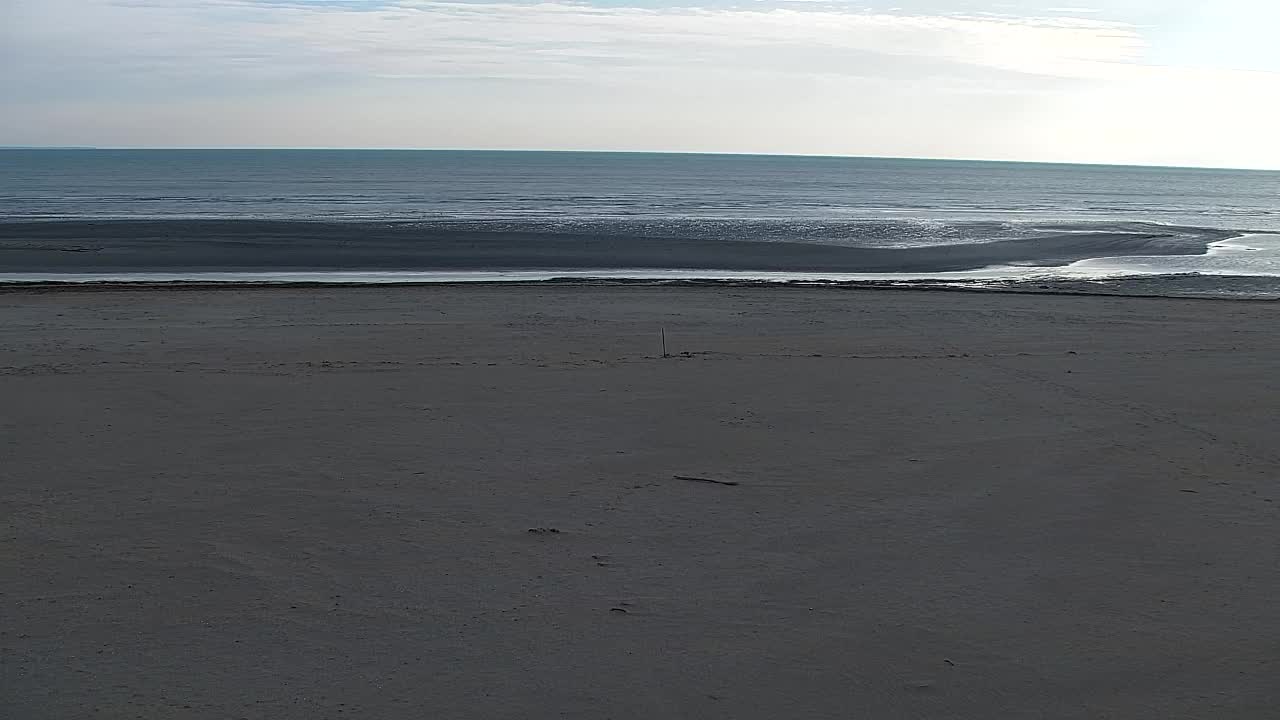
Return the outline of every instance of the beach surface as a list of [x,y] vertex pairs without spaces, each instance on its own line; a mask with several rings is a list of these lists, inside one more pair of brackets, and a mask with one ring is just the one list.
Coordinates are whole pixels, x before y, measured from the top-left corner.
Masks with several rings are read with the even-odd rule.
[[434,287],[2,291],[0,305],[0,716],[18,718],[891,718],[1260,718],[1280,708],[1280,419],[1280,341],[1276,303],[771,287],[438,286]]

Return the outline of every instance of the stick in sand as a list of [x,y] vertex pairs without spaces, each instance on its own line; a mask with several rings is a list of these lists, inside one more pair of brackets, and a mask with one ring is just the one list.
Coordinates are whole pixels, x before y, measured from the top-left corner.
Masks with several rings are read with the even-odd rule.
[[693,482],[697,482],[731,486],[737,486],[741,483],[734,481],[726,481],[690,476],[674,475],[673,477],[676,479]]

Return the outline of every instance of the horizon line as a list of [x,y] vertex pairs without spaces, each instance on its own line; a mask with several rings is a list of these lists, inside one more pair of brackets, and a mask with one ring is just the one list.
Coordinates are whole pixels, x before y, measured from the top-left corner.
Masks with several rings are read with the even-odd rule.
[[972,162],[977,163],[1158,169],[1175,170],[1212,170],[1254,172],[1280,172],[1280,167],[1242,167],[1207,165],[1175,165],[1070,161],[1024,160],[953,157],[871,155],[850,155],[815,153],[716,151],[562,149],[516,148],[384,147],[318,146],[122,146],[100,145],[0,145],[0,150],[75,151],[270,151],[355,152],[370,151],[393,152],[443,152],[572,154],[659,155],[793,158],[863,160],[899,160],[929,162]]

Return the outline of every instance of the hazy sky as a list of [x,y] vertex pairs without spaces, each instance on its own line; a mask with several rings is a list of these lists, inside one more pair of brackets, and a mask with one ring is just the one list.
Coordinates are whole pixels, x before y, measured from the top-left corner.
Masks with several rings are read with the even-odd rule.
[[881,155],[1280,168],[1280,3],[1275,0],[899,0],[836,3],[823,0],[596,0],[592,2],[515,2],[407,0],[0,0],[0,145],[550,148]]

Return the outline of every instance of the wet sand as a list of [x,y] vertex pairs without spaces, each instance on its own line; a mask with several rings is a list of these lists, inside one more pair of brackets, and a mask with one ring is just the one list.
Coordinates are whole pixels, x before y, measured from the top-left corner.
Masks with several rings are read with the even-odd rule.
[[1280,447],[1280,350],[1275,303],[778,288],[440,287],[416,288],[0,292],[0,693],[6,718],[207,718],[1084,718],[1269,717],[1280,704]]
[[[671,269],[849,273],[936,272],[968,270],[1005,265],[1059,266],[1080,260],[1101,257],[1203,255],[1209,243],[1239,235],[1235,231],[1123,222],[1090,230],[1069,226],[1031,237],[983,242],[898,246],[859,242],[818,243],[794,241],[794,227],[747,226],[730,231],[693,225],[677,229],[616,226],[609,223],[557,230],[511,222],[203,220],[166,219],[162,220],[73,220],[0,223],[0,250],[8,273],[78,272],[323,271],[380,270],[393,271]],[[731,239],[755,231],[773,239]]]

